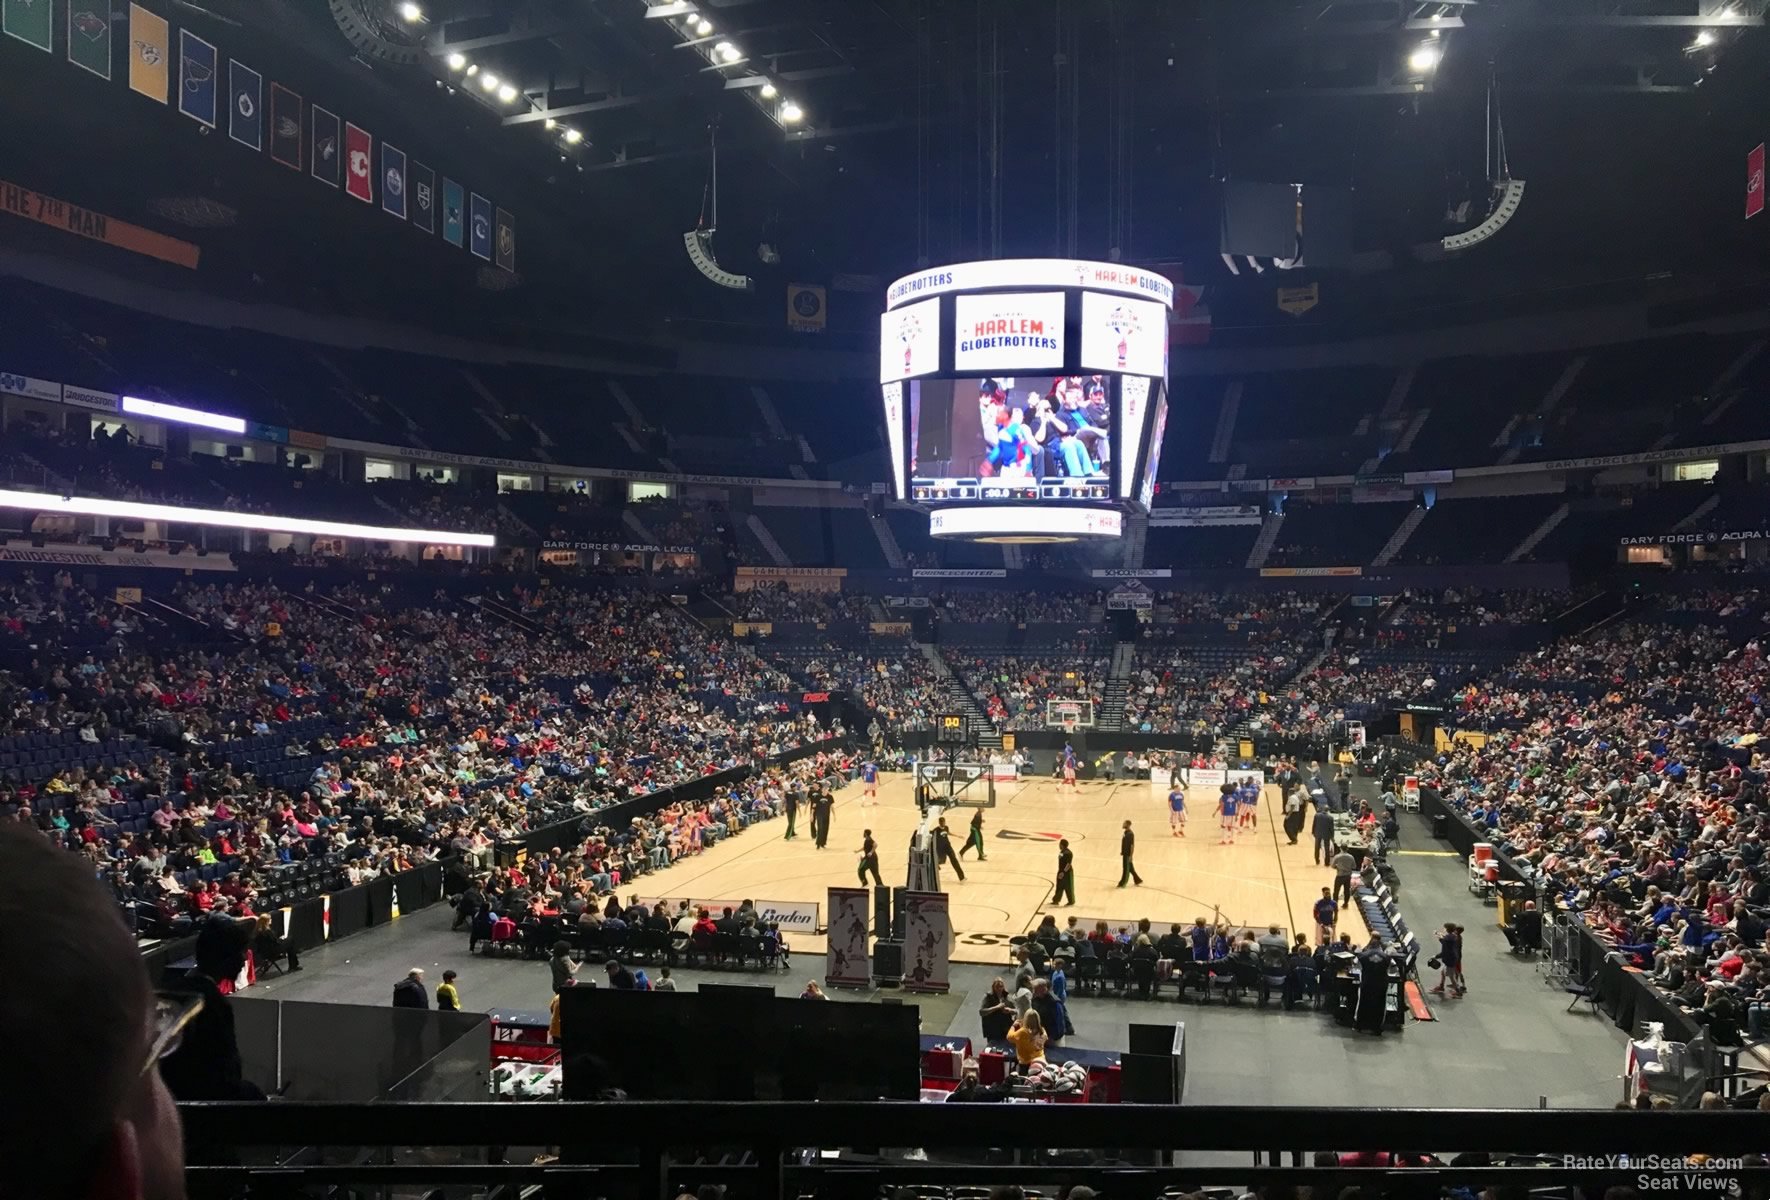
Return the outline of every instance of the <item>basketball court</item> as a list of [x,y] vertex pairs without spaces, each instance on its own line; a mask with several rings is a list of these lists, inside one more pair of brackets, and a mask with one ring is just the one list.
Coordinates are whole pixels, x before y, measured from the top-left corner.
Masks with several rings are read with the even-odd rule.
[[[996,806],[982,808],[987,861],[979,863],[974,852],[964,858],[965,881],[943,863],[939,880],[950,897],[955,962],[1006,963],[1010,938],[1032,931],[1049,910],[1061,926],[1074,914],[1088,930],[1100,919],[1114,929],[1148,916],[1160,934],[1170,922],[1190,923],[1198,916],[1262,930],[1275,921],[1289,933],[1314,931],[1309,909],[1332,874],[1312,864],[1307,829],[1294,847],[1285,843],[1276,787],[1263,788],[1258,829],[1241,828],[1233,845],[1221,845],[1216,786],[1188,787],[1186,838],[1171,836],[1163,781],[1081,782],[1074,793],[1048,777],[995,783]],[[837,794],[828,847],[820,852],[808,834],[809,820],[802,812],[796,840],[784,840],[785,819],[767,821],[692,858],[645,877],[632,890],[647,898],[815,903],[825,909],[827,887],[855,885],[862,831],[870,828],[879,845],[881,876],[889,887],[905,883],[911,839],[920,822],[910,774],[881,774],[876,806],[863,803],[863,784],[853,783]],[[1059,838],[1067,838],[1076,859],[1076,906],[1050,908]],[[1136,864],[1144,884],[1118,889],[1120,837],[1124,820],[1135,822]],[[955,850],[963,845],[976,806],[944,809]],[[823,937],[791,932],[788,939],[796,953],[823,953]]]

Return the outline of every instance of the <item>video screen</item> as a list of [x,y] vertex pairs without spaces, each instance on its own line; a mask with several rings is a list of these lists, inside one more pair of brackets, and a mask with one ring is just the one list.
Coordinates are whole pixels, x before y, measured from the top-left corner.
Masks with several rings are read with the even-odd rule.
[[1112,457],[1113,380],[1106,376],[994,376],[912,382],[910,406],[910,499],[925,502],[989,500],[1109,500]]
[[1156,487],[1168,408],[1166,389],[1162,388],[1159,396],[1138,499],[1146,509],[1151,508]]

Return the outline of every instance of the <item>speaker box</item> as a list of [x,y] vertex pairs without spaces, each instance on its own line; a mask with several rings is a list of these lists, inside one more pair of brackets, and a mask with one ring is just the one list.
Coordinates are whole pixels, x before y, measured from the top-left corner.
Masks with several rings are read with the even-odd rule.
[[878,938],[887,938],[891,936],[892,913],[892,888],[877,885],[874,889],[874,913],[872,934]]
[[1121,1100],[1126,1103],[1175,1104],[1179,1103],[1173,1060],[1167,1055],[1149,1055],[1126,1053],[1121,1056]]
[[[893,905],[889,936],[900,941],[906,937],[907,922],[906,901],[907,888],[897,887],[891,889]],[[887,936],[882,926],[878,936]]]
[[900,940],[881,939],[875,942],[873,953],[873,977],[876,984],[900,984],[903,978],[904,944]]

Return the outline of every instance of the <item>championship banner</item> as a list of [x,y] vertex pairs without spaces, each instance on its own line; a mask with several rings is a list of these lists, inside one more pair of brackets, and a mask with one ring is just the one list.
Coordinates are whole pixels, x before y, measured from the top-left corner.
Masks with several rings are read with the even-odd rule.
[[372,135],[350,122],[345,122],[344,163],[345,188],[349,195],[366,203],[373,203],[372,180]]
[[255,151],[263,151],[262,77],[260,73],[230,58],[229,66],[230,94],[229,121],[229,137]]
[[827,932],[826,973],[825,982],[835,987],[865,987],[870,985],[870,964],[868,954],[868,922],[870,895],[866,888],[831,887],[828,891],[829,918]]
[[169,86],[170,27],[165,19],[132,2],[129,9],[130,64],[129,87],[138,93],[163,104],[167,103]]
[[4,0],[0,10],[0,26],[7,35],[26,42],[46,52],[52,52],[52,35],[53,15],[50,0]]
[[910,992],[945,993],[950,989],[949,968],[953,938],[947,894],[937,892],[906,892],[904,902],[906,915],[905,930],[905,949],[906,965],[903,989]]
[[298,172],[302,169],[303,125],[303,102],[301,94],[274,82],[271,86],[270,109],[270,152],[273,160]]
[[445,177],[442,184],[443,237],[450,244],[460,248],[464,245],[464,219],[465,197],[461,185]]
[[827,316],[826,295],[823,286],[791,283],[787,285],[787,327],[798,332],[822,332],[826,327]]
[[109,81],[112,77],[112,53],[111,10],[109,0],[95,0],[88,2],[72,0],[67,11],[67,55],[68,61]]
[[500,207],[495,210],[495,256],[496,264],[499,268],[511,273],[515,273],[515,232],[513,215]]
[[407,219],[407,159],[405,153],[383,141],[381,151],[382,206],[386,212],[403,220]]
[[474,256],[491,262],[493,237],[491,205],[488,199],[476,193],[472,193],[469,214],[470,251]]
[[1760,143],[1748,153],[1747,169],[1746,218],[1754,217],[1763,211],[1765,206],[1765,182],[1766,148],[1765,143]]
[[310,175],[336,189],[340,184],[342,155],[339,117],[327,110],[315,104],[312,116]]
[[414,227],[428,233],[435,233],[436,196],[434,172],[428,167],[414,160],[410,165],[408,173],[412,202],[411,220]]
[[200,252],[197,246],[69,203],[65,201],[0,180],[0,212],[35,221],[72,234],[108,244],[114,247],[192,269],[197,268]]
[[216,128],[216,69],[218,58],[215,46],[186,29],[180,29],[180,68],[179,111],[209,129]]

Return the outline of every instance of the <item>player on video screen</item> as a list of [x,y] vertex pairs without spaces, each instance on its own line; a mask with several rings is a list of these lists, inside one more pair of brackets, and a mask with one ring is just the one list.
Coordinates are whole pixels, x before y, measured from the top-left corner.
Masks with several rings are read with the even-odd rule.
[[1102,376],[1066,377],[1054,379],[1050,395],[1058,406],[1055,417],[1065,430],[1056,445],[1056,458],[1066,476],[1087,477],[1102,474],[1108,457],[1108,436],[1110,409],[1106,396],[1106,383]]

